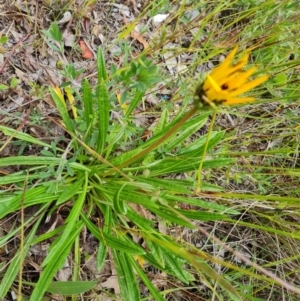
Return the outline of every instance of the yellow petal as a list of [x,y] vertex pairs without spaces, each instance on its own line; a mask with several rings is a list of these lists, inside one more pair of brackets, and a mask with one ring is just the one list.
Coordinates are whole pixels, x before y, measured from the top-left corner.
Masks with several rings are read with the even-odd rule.
[[246,54],[236,65],[233,66],[229,66],[226,71],[225,69],[221,74],[221,72],[211,73],[211,76],[214,77],[215,81],[219,81],[220,79],[225,78],[235,73],[240,70],[246,65],[248,60],[249,54]]
[[207,75],[207,79],[216,92],[220,92],[221,90],[220,86],[216,83],[214,79],[209,75]]
[[[227,81],[226,80],[227,85],[231,88],[232,87],[238,87],[244,84],[248,79],[257,69],[257,67],[253,67],[248,70],[247,71],[238,73],[229,77]],[[221,83],[220,84],[221,86]]]
[[211,75],[213,75],[215,71],[215,73],[223,73],[223,71],[227,69],[230,65],[237,51],[238,47],[239,46],[235,46],[235,47],[229,54],[225,59],[217,68],[212,71]]
[[266,81],[269,77],[270,76],[266,75],[261,77],[260,77],[246,84],[239,86],[241,87],[237,89],[231,93],[229,94],[233,97],[239,95],[248,91],[252,89]]

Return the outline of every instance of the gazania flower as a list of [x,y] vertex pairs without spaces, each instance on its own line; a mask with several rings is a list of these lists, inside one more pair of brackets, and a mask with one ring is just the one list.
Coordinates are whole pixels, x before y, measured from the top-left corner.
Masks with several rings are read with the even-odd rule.
[[252,97],[240,97],[238,96],[252,89],[266,81],[269,76],[267,75],[257,78],[251,81],[249,79],[251,75],[255,73],[258,67],[253,67],[245,71],[243,69],[247,63],[249,55],[249,53],[244,56],[240,61],[235,64],[232,63],[234,57],[238,48],[237,45],[230,53],[224,61],[209,74],[205,80],[197,89],[195,95],[195,101],[199,107],[200,103],[203,105],[213,104],[220,104],[231,105],[253,101],[256,99]]

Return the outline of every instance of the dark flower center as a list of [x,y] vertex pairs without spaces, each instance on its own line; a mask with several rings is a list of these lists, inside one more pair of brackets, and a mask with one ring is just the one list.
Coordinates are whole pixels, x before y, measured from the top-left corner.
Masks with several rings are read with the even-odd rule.
[[227,90],[229,88],[228,83],[227,85],[226,83],[222,85],[221,88],[223,90]]

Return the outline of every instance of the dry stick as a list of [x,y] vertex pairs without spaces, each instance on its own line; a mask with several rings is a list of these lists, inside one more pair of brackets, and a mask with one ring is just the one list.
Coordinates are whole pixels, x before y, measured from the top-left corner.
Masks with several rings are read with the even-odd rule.
[[24,37],[19,39],[19,41],[17,43],[12,49],[8,56],[5,60],[1,68],[0,69],[0,74],[2,73],[5,67],[10,59],[12,55],[20,44],[32,33],[30,33],[28,34]]
[[[184,123],[194,115],[197,111],[198,110],[196,106],[192,106],[194,107],[184,115],[180,121],[176,124],[165,134],[159,139],[147,148],[143,150],[136,155],[131,158],[120,165],[116,167],[121,170],[122,169],[126,166],[136,161],[140,158],[149,153],[153,150],[159,147],[168,137],[169,136],[176,132]],[[104,174],[104,176],[106,176],[110,174],[112,174],[113,170],[110,170],[110,171]]]

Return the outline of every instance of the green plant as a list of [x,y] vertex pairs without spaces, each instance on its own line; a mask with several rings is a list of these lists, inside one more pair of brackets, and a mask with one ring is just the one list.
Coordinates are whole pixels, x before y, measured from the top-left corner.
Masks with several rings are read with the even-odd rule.
[[[73,204],[63,226],[42,235],[34,236],[42,217],[40,213],[32,217],[31,221],[35,221],[35,227],[30,230],[33,235],[24,237],[24,251],[21,258],[18,252],[4,277],[0,290],[0,297],[4,297],[18,272],[18,266],[24,258],[29,246],[47,239],[53,240],[49,252],[42,265],[44,270],[34,288],[31,299],[40,300],[51,284],[54,275],[61,266],[70,252],[80,252],[74,247],[84,226],[99,240],[97,260],[98,270],[103,266],[109,248],[112,249],[122,295],[124,300],[139,300],[139,285],[133,274],[137,273],[153,296],[158,300],[163,300],[163,295],[151,284],[142,267],[135,263],[136,256],[186,283],[192,281],[194,276],[183,269],[183,262],[190,261],[203,270],[200,277],[217,277],[214,271],[203,261],[197,261],[193,254],[186,251],[180,255],[182,246],[159,232],[150,216],[154,214],[168,224],[174,224],[195,228],[186,218],[202,220],[225,220],[228,214],[238,214],[236,210],[191,198],[195,185],[193,179],[168,181],[167,176],[175,173],[192,171],[198,168],[199,161],[203,154],[206,138],[195,139],[191,144],[184,141],[205,123],[209,113],[201,113],[181,126],[179,135],[169,136],[164,145],[164,155],[159,151],[148,153],[140,163],[127,166],[121,170],[117,167],[156,141],[171,129],[181,118],[181,113],[170,124],[166,110],[162,113],[153,138],[139,146],[118,156],[114,152],[123,139],[127,139],[125,133],[117,131],[120,127],[116,124],[109,125],[109,112],[112,108],[110,101],[108,89],[110,82],[105,66],[103,53],[99,47],[98,56],[98,85],[94,91],[86,79],[82,86],[82,100],[84,108],[76,119],[70,117],[63,95],[58,87],[50,91],[63,122],[65,130],[72,136],[64,150],[55,145],[42,142],[27,134],[13,131],[2,125],[0,129],[7,135],[13,135],[17,140],[28,142],[44,148],[35,156],[19,156],[0,159],[0,166],[23,166],[23,170],[15,172],[0,179],[1,185],[13,184],[16,189],[2,189],[1,219],[18,210],[32,206],[40,206],[40,212],[51,214],[67,203]],[[140,61],[132,63],[128,73],[122,73],[113,80],[126,81],[126,85],[140,97],[131,101],[125,114],[130,121],[130,114],[138,105],[142,95],[154,82],[156,69],[151,67],[151,62],[141,57]],[[203,161],[205,169],[228,164],[232,159],[218,157]],[[5,244],[17,231],[29,231],[28,222],[1,238],[1,245]],[[212,132],[208,141],[208,151],[224,136],[222,132],[216,133]],[[225,279],[219,279],[221,286],[231,294],[237,294]],[[179,203],[199,206],[205,210],[184,210]],[[145,246],[141,247],[131,237],[139,236],[145,240]],[[103,218],[103,228],[97,227],[93,221],[95,217]],[[142,206],[148,214],[143,216],[135,211]],[[220,189],[203,183],[204,190]],[[144,67],[151,71],[148,79],[144,74]],[[78,280],[78,270],[74,276]]]
[[[299,105],[294,101],[298,99],[298,46],[295,38],[300,30],[294,2],[290,1],[226,1],[216,2],[183,1],[178,4],[168,1],[151,1],[135,21],[145,20],[146,14],[153,16],[162,12],[170,12],[168,19],[156,33],[148,48],[144,52],[147,56],[136,55],[135,41],[125,39],[134,23],[130,24],[118,38],[120,52],[109,58],[111,71],[107,74],[102,53],[98,52],[98,81],[95,86],[86,80],[80,85],[76,81],[83,70],[78,70],[64,57],[59,70],[68,81],[50,90],[58,111],[44,117],[40,111],[33,111],[26,122],[21,112],[4,112],[6,126],[1,125],[0,131],[6,136],[1,142],[0,154],[5,145],[13,145],[12,158],[0,158],[0,217],[5,226],[12,219],[15,224],[0,238],[0,252],[8,251],[11,261],[2,265],[0,292],[2,298],[9,289],[28,296],[35,286],[33,298],[41,298],[44,291],[72,296],[72,300],[95,285],[94,281],[77,281],[84,276],[85,259],[92,256],[83,251],[85,241],[80,239],[85,232],[99,244],[96,263],[100,271],[111,261],[119,278],[122,300],[138,300],[146,296],[157,300],[177,298],[176,291],[186,291],[191,288],[204,299],[211,300],[298,300],[299,289],[288,282],[297,283],[299,260],[299,173],[298,168]],[[254,48],[249,60],[268,69],[261,71],[273,75],[269,83],[250,96],[262,95],[275,101],[271,103],[261,100],[250,106],[220,110],[217,118],[209,119],[211,111],[195,113],[196,107],[190,108],[192,97],[190,84],[199,71],[202,83],[206,75],[206,63],[218,64],[222,53],[237,43],[244,49]],[[51,244],[47,257],[42,255],[44,273],[34,272],[35,278],[30,278],[22,269],[27,268],[30,249],[47,242]],[[189,68],[175,79],[157,67],[166,52],[171,53]],[[36,139],[31,129],[34,124],[44,124],[48,130],[54,126],[65,132],[51,141]],[[73,59],[69,52],[57,45],[61,42],[57,28],[51,27],[47,40],[61,56],[68,53],[68,59]],[[72,272],[68,282],[53,281],[56,271],[65,269],[64,258],[72,261]],[[151,127],[154,137],[144,142],[145,123],[136,123],[141,116],[158,119]],[[162,271],[168,274],[169,285],[159,287],[152,283],[153,271]],[[243,258],[242,263],[236,264],[240,248],[246,248],[250,259]],[[194,242],[188,243],[193,234],[200,234],[204,244],[198,248]],[[144,101],[149,95],[162,100],[152,108]],[[56,220],[49,231],[41,231],[49,219]],[[56,18],[62,13],[59,1],[54,1]],[[220,90],[221,85],[214,77],[209,86]],[[162,84],[169,90],[168,95],[159,95]],[[77,8],[76,19],[84,16],[84,11]],[[69,1],[63,9],[75,8],[74,4]],[[35,215],[24,218],[32,207]],[[20,246],[19,252],[11,251],[12,246]],[[210,120],[210,127],[207,135],[205,125]],[[81,22],[76,22],[76,30],[80,30]],[[174,48],[167,46],[169,42],[177,44]],[[84,1],[87,7],[95,1]],[[158,230],[166,228],[165,234]],[[171,235],[176,230],[179,236]],[[120,298],[107,291],[114,298]]]

